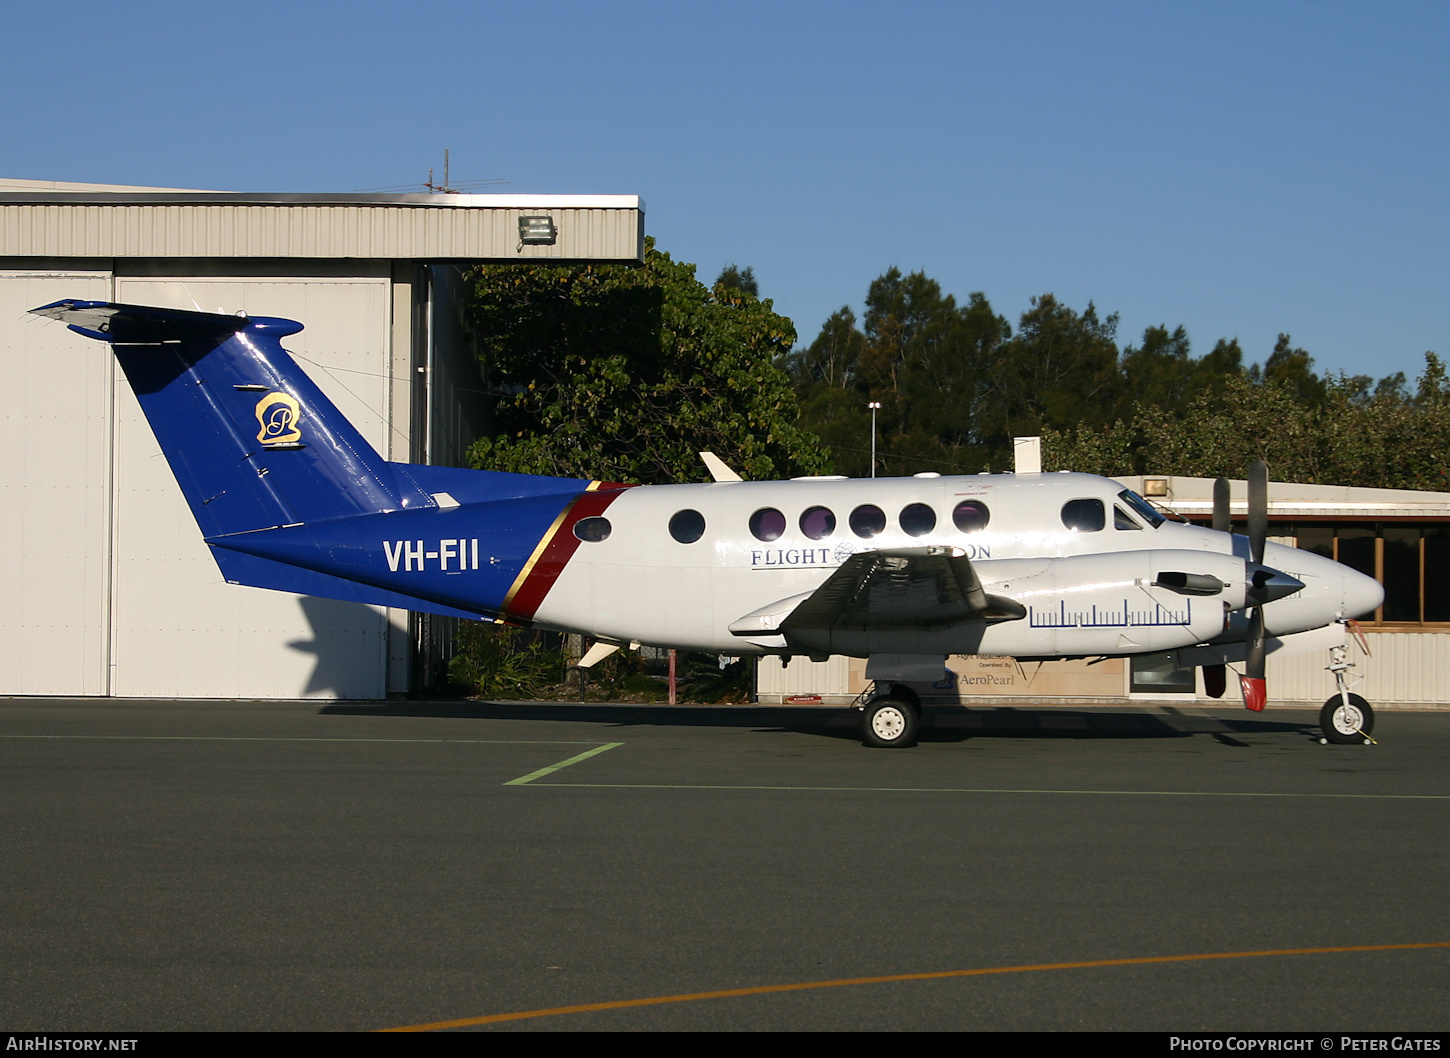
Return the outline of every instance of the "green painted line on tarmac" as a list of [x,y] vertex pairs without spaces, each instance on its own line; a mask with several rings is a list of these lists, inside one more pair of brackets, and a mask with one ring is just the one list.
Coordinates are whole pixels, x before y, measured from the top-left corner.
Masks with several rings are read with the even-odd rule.
[[575,756],[509,781],[503,784],[518,786],[531,784],[538,779],[590,758],[606,751],[624,745],[620,742],[612,742],[603,744]]
[[[785,786],[761,785],[581,783],[551,782],[532,785],[565,788],[618,789],[703,790],[749,790],[779,792],[857,792],[880,793],[987,794],[1022,795],[1184,797],[1363,799],[1374,800],[1417,800],[1450,801],[1450,794],[1394,795],[1390,794],[1203,791],[969,788],[856,787],[836,786]],[[601,751],[595,750],[563,763],[567,764]],[[530,780],[556,769],[543,770],[525,778]]]

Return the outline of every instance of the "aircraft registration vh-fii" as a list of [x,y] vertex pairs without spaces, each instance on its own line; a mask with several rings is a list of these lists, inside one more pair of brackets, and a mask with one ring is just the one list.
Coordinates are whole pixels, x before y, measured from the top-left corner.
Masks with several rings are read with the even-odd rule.
[[914,743],[921,704],[910,683],[941,679],[948,654],[984,654],[1037,660],[1175,653],[1180,667],[1203,667],[1207,693],[1223,694],[1227,664],[1242,664],[1241,690],[1248,709],[1264,709],[1266,655],[1327,648],[1340,688],[1320,713],[1325,741],[1367,740],[1374,716],[1367,702],[1347,690],[1347,624],[1382,603],[1378,582],[1329,558],[1267,541],[1267,469],[1259,462],[1250,470],[1247,536],[1230,533],[1228,482],[1215,488],[1215,528],[1179,524],[1117,481],[1072,473],[741,481],[711,456],[712,483],[641,486],[390,462],[381,457],[282,348],[282,339],[303,329],[291,320],[67,300],[31,310],[111,345],[224,577],[229,583],[594,636],[585,665],[624,645],[641,643],[728,654],[865,657],[873,694],[861,704],[863,741],[876,747]]

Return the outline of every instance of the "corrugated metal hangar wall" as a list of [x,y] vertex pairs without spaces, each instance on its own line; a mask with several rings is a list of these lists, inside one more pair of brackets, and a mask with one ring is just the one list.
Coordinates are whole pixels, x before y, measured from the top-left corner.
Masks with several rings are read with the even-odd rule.
[[[456,464],[483,427],[480,379],[460,314],[461,262],[426,262],[463,248],[489,259],[572,258],[575,247],[501,247],[521,212],[550,212],[546,198],[525,206],[488,196],[484,207],[460,208],[460,196],[405,196],[426,204],[365,202],[340,212],[332,196],[309,217],[306,202],[252,202],[253,207],[286,212],[296,257],[248,255],[245,231],[254,231],[272,254],[284,219],[257,213],[241,225],[245,196],[192,196],[180,217],[155,193],[45,195],[0,192],[0,436],[6,458],[6,517],[1,520],[0,694],[212,698],[378,698],[409,689],[429,625],[406,612],[227,585],[214,564],[137,403],[107,349],[26,312],[64,297],[293,318],[306,324],[287,344],[307,372],[380,452],[392,460]],[[590,243],[581,254],[608,260],[638,260],[643,215],[636,201],[568,199]],[[193,252],[214,243],[229,256],[156,257],[159,226],[170,249]],[[242,229],[242,235],[217,243],[218,224]],[[368,257],[343,258],[345,235]],[[379,248],[398,251],[403,259],[370,256]],[[348,226],[342,235],[329,229],[330,218]],[[370,230],[387,244],[381,248],[364,237]]]

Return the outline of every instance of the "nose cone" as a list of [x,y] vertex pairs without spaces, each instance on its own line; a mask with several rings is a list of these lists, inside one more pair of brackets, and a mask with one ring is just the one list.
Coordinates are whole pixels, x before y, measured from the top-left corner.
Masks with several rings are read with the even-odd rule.
[[1252,604],[1263,604],[1287,597],[1305,588],[1304,582],[1284,572],[1265,566],[1252,567],[1250,578],[1251,589],[1248,595],[1248,601]]
[[1374,611],[1384,602],[1384,588],[1374,579],[1346,566],[1342,568],[1343,616],[1353,618],[1372,616]]

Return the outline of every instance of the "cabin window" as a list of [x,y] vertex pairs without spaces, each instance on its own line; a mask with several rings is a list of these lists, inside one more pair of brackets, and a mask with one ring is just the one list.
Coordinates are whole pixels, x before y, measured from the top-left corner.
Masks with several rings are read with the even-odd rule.
[[827,508],[819,506],[815,506],[806,510],[800,517],[799,523],[802,533],[808,538],[814,540],[823,539],[835,533],[836,523],[836,518],[833,512]]
[[771,508],[764,508],[755,512],[750,518],[749,527],[752,534],[756,539],[765,542],[773,541],[781,537],[785,531],[787,523],[785,516],[778,510]]
[[913,503],[904,508],[899,515],[899,522],[903,530],[910,536],[919,537],[931,533],[935,528],[937,519],[934,509],[924,503]]
[[958,504],[953,512],[953,521],[957,529],[964,533],[971,533],[984,530],[990,519],[990,511],[984,503],[974,500],[967,500]]
[[858,507],[852,511],[849,520],[850,528],[859,538],[870,538],[876,536],[886,528],[886,517],[883,511],[877,506],[866,504]]
[[685,544],[696,542],[703,536],[706,525],[704,517],[697,511],[689,509],[683,509],[671,517],[669,524],[669,531],[675,541]]
[[1103,530],[1105,526],[1105,510],[1103,502],[1098,499],[1074,499],[1064,504],[1061,513],[1062,522],[1069,529],[1076,532],[1094,532]]
[[574,525],[575,536],[582,541],[591,542],[599,542],[608,538],[612,529],[611,524],[607,518],[601,517],[589,517],[581,520]]

